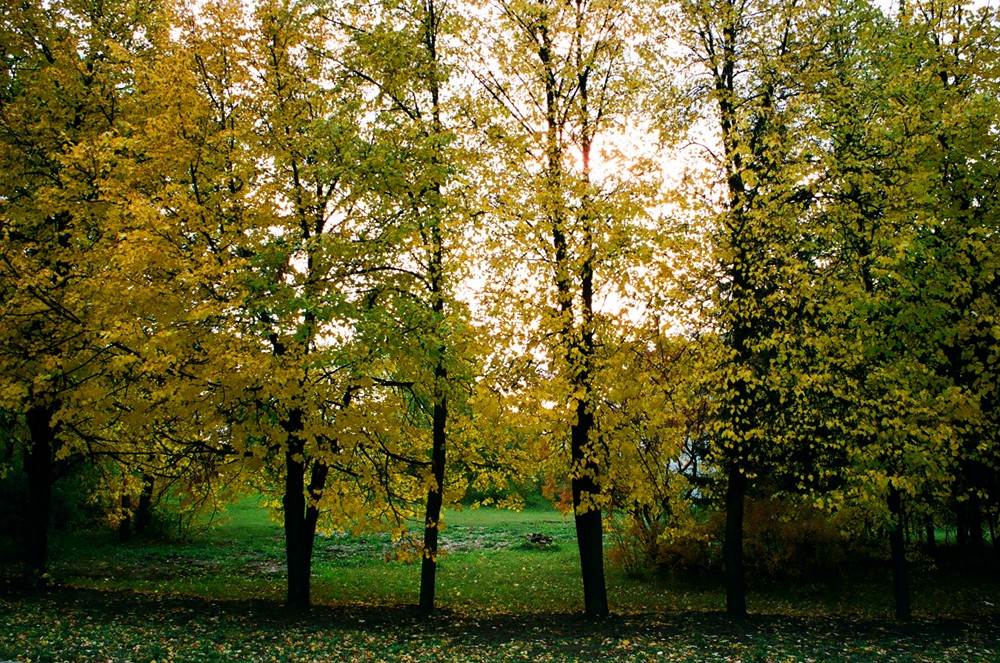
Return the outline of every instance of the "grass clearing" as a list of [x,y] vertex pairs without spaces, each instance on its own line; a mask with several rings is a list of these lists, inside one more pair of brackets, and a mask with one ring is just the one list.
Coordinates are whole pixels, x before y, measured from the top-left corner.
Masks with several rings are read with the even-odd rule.
[[[750,586],[750,608],[759,615],[735,625],[722,616],[724,597],[719,577],[633,578],[609,566],[608,585],[615,617],[596,624],[583,622],[577,553],[572,520],[546,508],[517,513],[483,509],[448,512],[441,540],[446,551],[439,568],[438,616],[421,622],[411,608],[417,603],[420,564],[391,562],[396,545],[387,536],[330,534],[317,539],[313,571],[314,609],[305,615],[284,609],[284,546],[281,527],[253,500],[244,500],[188,541],[118,543],[110,532],[56,538],[52,566],[56,588],[40,594],[23,594],[7,580],[0,587],[0,660],[105,662],[270,661],[590,660],[749,661],[1000,661],[1000,582],[991,574],[976,581],[931,572],[915,579],[914,596],[918,617],[913,625],[897,626],[891,620],[890,585],[880,570],[850,578]],[[534,545],[527,540],[535,532],[552,538],[552,545]]]

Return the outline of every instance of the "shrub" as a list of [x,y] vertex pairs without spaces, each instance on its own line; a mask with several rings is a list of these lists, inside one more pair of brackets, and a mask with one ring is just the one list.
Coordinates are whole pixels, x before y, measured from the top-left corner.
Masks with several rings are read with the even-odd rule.
[[[759,577],[782,577],[809,578],[838,571],[856,549],[841,531],[837,517],[808,504],[793,499],[760,498],[747,500],[744,521],[744,550],[749,571]],[[720,572],[723,564],[722,546],[725,528],[725,513],[714,511],[704,513],[679,525],[676,520],[671,527],[658,520],[649,520],[630,514],[612,524],[613,547],[609,555],[609,560],[632,575],[673,570],[692,572]]]
[[848,556],[848,542],[830,514],[808,504],[772,498],[748,500],[744,523],[745,534],[744,548],[751,571],[769,577],[813,577],[838,570]]

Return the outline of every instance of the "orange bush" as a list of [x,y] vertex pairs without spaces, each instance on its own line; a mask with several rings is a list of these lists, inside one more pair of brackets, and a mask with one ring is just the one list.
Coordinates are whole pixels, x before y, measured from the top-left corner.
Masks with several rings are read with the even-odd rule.
[[[749,571],[754,575],[766,577],[811,577],[835,571],[847,560],[853,545],[842,533],[835,516],[810,505],[779,498],[747,499],[744,520],[744,549]],[[625,518],[613,528],[614,545],[609,555],[610,560],[634,574],[649,571],[679,570],[708,572],[721,570],[725,522],[725,513],[712,512],[685,528],[670,528],[659,522],[648,523],[633,517]]]

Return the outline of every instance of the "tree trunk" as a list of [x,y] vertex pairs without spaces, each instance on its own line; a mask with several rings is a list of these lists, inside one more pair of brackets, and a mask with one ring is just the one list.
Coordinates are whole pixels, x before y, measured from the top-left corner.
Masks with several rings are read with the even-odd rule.
[[572,426],[571,435],[573,468],[572,490],[577,540],[580,556],[584,595],[585,613],[588,617],[599,618],[607,616],[609,611],[603,561],[603,527],[600,508],[593,507],[581,514],[580,508],[584,494],[596,496],[599,490],[594,475],[597,469],[594,463],[586,459],[586,450],[593,425],[593,416],[584,400],[580,400],[577,407],[577,423]]
[[140,536],[144,535],[149,529],[152,523],[152,515],[155,480],[153,476],[149,474],[143,474],[143,485],[135,515],[135,533]]
[[322,495],[329,472],[329,466],[317,459],[313,463],[308,490],[309,500],[306,506],[303,531],[307,597],[308,600],[309,581],[311,576],[311,560],[315,543],[318,520],[320,512],[319,501]]
[[907,565],[905,553],[904,529],[905,525],[901,494],[895,486],[890,486],[888,498],[888,507],[895,521],[889,533],[892,571],[896,616],[899,621],[910,621],[912,617]]
[[306,510],[304,445],[299,435],[302,427],[302,412],[296,409],[290,413],[285,428],[288,433],[286,455],[286,477],[283,504],[284,525],[286,549],[287,591],[286,603],[293,607],[306,607],[310,606],[311,542],[307,536]]
[[[443,338],[438,345],[434,365],[434,398],[432,418],[432,436],[431,467],[433,482],[426,499],[424,540],[422,552],[419,609],[421,613],[428,615],[434,611],[435,601],[438,546],[445,474],[447,437],[448,403],[446,388],[448,370],[446,362],[447,347]],[[428,271],[431,305],[438,334],[444,335],[443,323],[445,316],[445,244],[441,226],[442,220],[436,209],[430,218],[430,239]],[[422,17],[423,43],[428,55],[431,69],[428,81],[432,104],[431,110],[432,128],[435,136],[442,136],[444,132],[440,104],[440,73],[438,69],[437,39],[440,20],[434,0],[424,0]],[[432,200],[441,200],[442,182],[435,179],[432,188],[435,194]],[[439,154],[435,152],[432,159],[433,166],[440,166]]]
[[988,526],[991,545],[996,553],[1000,551],[997,551],[997,534],[998,514],[992,512],[988,517]]
[[[428,492],[426,504],[425,521],[419,604],[420,611],[425,614],[430,614],[434,609],[439,527],[443,500],[443,490],[446,456],[446,440],[447,400],[438,388],[439,393],[434,404],[433,415],[432,446],[432,472],[434,485]],[[445,367],[439,363],[435,372],[437,380],[443,380],[446,376]]]
[[991,544],[995,559],[1000,563],[1000,545],[998,545],[997,537],[998,521],[1000,521],[1000,517],[996,514],[992,514],[989,516]]
[[933,521],[934,520],[928,517],[925,522],[925,542],[929,553],[934,554],[936,551],[936,529]]
[[28,487],[24,526],[24,580],[30,587],[44,586],[47,582],[48,539],[51,516],[51,494],[54,474],[53,463],[54,432],[51,423],[55,408],[39,406],[30,409],[26,415],[30,439],[30,446],[25,455],[24,467],[27,475]]
[[965,503],[955,500],[956,529],[956,543],[959,548],[963,549],[967,549],[969,545],[969,535],[968,522]]
[[308,608],[311,603],[310,591],[311,583],[311,561],[320,510],[319,505],[329,472],[329,466],[317,459],[313,461],[307,490],[306,479],[307,462],[304,456],[304,444],[300,436],[302,428],[302,411],[293,408],[284,428],[289,432],[286,456],[286,482],[283,503],[286,548],[287,592],[286,603],[289,607]]
[[969,538],[968,537],[969,547],[977,559],[982,558],[985,547],[984,524],[984,519],[981,501],[977,494],[973,494],[967,502]]
[[724,546],[724,567],[727,602],[727,615],[740,619],[747,615],[745,581],[745,563],[743,546],[744,532],[744,511],[747,486],[747,479],[736,463],[732,463],[729,470],[725,497],[726,523]]

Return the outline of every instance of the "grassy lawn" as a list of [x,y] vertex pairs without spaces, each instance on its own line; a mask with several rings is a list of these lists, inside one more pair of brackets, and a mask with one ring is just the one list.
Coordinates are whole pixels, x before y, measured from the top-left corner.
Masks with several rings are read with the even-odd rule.
[[[281,607],[284,591],[282,528],[251,500],[245,500],[187,542],[118,544],[109,533],[56,539],[53,552],[54,589],[34,595],[14,590],[11,581],[0,585],[0,661],[305,661],[574,660],[769,661],[1000,661],[1000,582],[992,575],[972,584],[941,573],[924,573],[913,588],[918,617],[914,624],[899,627],[891,621],[888,579],[880,571],[808,584],[750,586],[750,607],[757,615],[738,625],[720,615],[725,601],[719,578],[633,578],[609,566],[609,593],[616,616],[596,624],[583,621],[573,523],[551,509],[515,513],[483,509],[448,513],[442,539],[446,552],[439,569],[438,615],[421,621],[411,608],[417,601],[419,564],[393,561],[397,544],[382,536],[322,535],[315,546],[313,596],[316,607],[305,615]],[[537,546],[527,540],[532,532],[552,537],[553,545]]]

